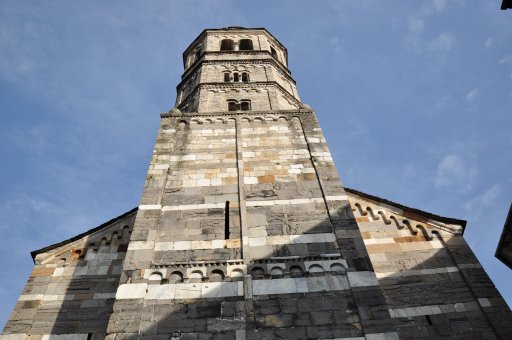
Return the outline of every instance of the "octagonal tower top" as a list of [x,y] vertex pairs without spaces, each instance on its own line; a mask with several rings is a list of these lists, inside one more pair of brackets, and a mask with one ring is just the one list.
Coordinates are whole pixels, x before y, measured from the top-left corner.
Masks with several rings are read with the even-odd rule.
[[305,106],[300,102],[295,83],[288,68],[288,56],[286,48],[271,34],[264,28],[227,27],[220,29],[206,29],[189,45],[183,54],[184,71],[181,82],[177,87],[176,107],[183,113],[205,113],[231,111],[261,111],[292,110],[301,108]]

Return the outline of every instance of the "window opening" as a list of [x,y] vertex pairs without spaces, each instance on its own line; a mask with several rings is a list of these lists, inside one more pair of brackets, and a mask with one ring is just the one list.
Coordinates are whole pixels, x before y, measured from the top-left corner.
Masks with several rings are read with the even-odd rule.
[[238,106],[236,101],[232,100],[228,101],[228,111],[237,111],[237,106]]
[[220,50],[223,51],[234,50],[234,44],[233,40],[229,39],[224,39],[221,41],[221,45]]
[[230,236],[229,225],[229,201],[226,201],[225,204],[225,240],[228,240]]
[[236,71],[234,74],[233,72],[233,81],[235,82],[239,82],[239,75]]
[[224,72],[224,82],[229,82],[230,80],[230,75],[227,71],[225,74]]
[[428,314],[427,316],[426,314],[426,319],[429,325],[432,325],[433,324],[431,319]]
[[248,110],[252,109],[250,107],[250,101],[242,101],[240,106],[240,110]]
[[239,50],[253,50],[253,44],[251,39],[241,39],[239,43]]
[[249,76],[247,72],[243,72],[242,75],[242,82],[249,82]]
[[277,53],[275,49],[271,46],[270,48],[272,56],[277,59]]

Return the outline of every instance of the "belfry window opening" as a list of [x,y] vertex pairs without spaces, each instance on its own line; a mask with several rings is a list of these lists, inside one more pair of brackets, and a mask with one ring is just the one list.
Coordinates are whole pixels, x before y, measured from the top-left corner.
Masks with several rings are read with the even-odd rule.
[[230,39],[223,39],[221,42],[220,50],[223,51],[230,51],[234,50],[234,41]]
[[239,42],[239,50],[253,50],[253,44],[251,39],[241,39]]
[[224,72],[223,74],[223,78],[224,82],[239,82],[248,83],[250,80],[249,73],[247,72],[234,72],[232,73],[228,72]]
[[228,105],[228,111],[247,111],[251,110],[251,101],[246,99],[241,100],[239,101],[232,99],[231,99],[227,101]]

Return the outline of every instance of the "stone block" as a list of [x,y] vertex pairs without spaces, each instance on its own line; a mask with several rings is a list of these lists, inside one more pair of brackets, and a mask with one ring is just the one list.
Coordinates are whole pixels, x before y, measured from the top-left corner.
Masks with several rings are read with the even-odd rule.
[[347,275],[349,283],[351,287],[359,287],[374,286],[378,285],[378,282],[374,272],[364,271],[360,271],[358,272],[347,272]]
[[184,283],[182,284],[176,284],[175,299],[196,299],[201,298],[201,294],[202,286],[201,284],[188,283]]
[[145,283],[134,283],[132,284],[123,284],[118,287],[116,294],[116,299],[120,300],[125,299],[137,299],[144,298],[146,294],[146,290],[148,285]]
[[175,297],[176,285],[174,284],[165,284],[161,285],[149,285],[147,288],[147,292],[145,296],[145,299],[154,299],[159,300],[174,299]]
[[222,296],[221,292],[224,282],[210,282],[208,283],[202,283],[201,292],[201,297],[204,298],[217,298]]

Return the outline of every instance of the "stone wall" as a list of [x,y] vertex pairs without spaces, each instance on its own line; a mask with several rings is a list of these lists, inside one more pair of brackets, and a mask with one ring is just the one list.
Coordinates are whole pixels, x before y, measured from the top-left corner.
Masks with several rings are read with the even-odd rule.
[[97,231],[73,241],[66,242],[46,251],[39,252],[35,258],[36,264],[4,329],[0,339],[23,339],[40,340],[53,339],[104,339],[107,325],[112,309],[124,258],[135,215],[134,211]]
[[444,222],[384,204],[353,194],[350,202],[389,310],[401,338],[423,338],[436,339],[444,337],[495,339],[507,339],[512,333],[512,326],[508,321],[511,317],[510,310],[498,292],[462,236],[463,225]]

